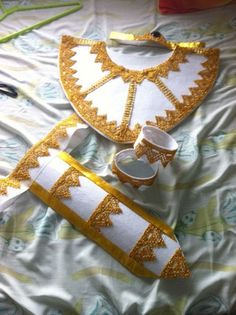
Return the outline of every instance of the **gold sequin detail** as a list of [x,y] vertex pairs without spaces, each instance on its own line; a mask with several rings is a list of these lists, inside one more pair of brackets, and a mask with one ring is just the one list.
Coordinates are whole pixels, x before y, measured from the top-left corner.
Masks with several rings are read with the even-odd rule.
[[7,193],[7,187],[10,187],[18,189],[20,188],[20,182],[14,179],[8,178],[0,178],[0,195],[6,195]]
[[133,105],[134,107],[135,96],[137,88],[137,86],[135,82],[131,82],[129,86],[128,95],[125,107],[125,109],[122,120],[121,124],[121,128],[123,131],[124,134],[128,128],[129,124],[132,115]]
[[79,176],[83,176],[82,175],[79,171],[72,167],[70,167],[55,183],[50,190],[50,193],[55,197],[60,199],[61,198],[71,198],[71,194],[69,188],[72,187],[80,186]]
[[164,269],[161,273],[160,277],[163,278],[186,278],[190,276],[190,272],[188,266],[181,250],[182,249],[178,249],[171,258],[167,264]]
[[[137,125],[133,130],[127,129],[125,135],[123,132],[119,125],[118,127],[116,121],[107,121],[107,115],[98,115],[98,109],[91,106],[93,102],[85,100],[85,96],[81,91],[81,86],[76,84],[78,79],[72,76],[76,73],[75,69],[70,68],[76,63],[70,59],[76,54],[72,49],[78,45],[84,45],[84,39],[77,39],[70,36],[63,36],[60,48],[59,61],[60,73],[61,81],[68,98],[78,111],[82,115],[84,120],[91,124],[99,130],[103,130],[105,134],[113,135],[114,140],[119,142],[119,139],[123,139],[123,142],[134,142],[140,131],[142,127]],[[93,45],[93,41],[89,41],[88,45]],[[130,141],[131,138],[134,141]]]
[[159,148],[155,150],[152,145],[147,142],[143,143],[144,144],[139,143],[135,148],[135,152],[137,157],[139,158],[145,154],[148,160],[151,164],[156,162],[156,161],[160,160],[164,168],[165,167],[166,167],[168,163],[172,160],[176,152],[176,151],[161,150],[160,148]]
[[203,62],[202,65],[205,69],[197,73],[203,78],[194,81],[198,87],[190,87],[189,89],[192,95],[182,95],[183,101],[178,103],[173,103],[175,110],[166,110],[166,117],[156,116],[156,124],[160,129],[168,131],[169,130],[179,123],[185,118],[199,105],[202,100],[208,93],[211,88],[212,88],[215,81],[218,69],[219,61],[219,50],[211,48],[198,48],[193,51],[206,57],[207,61]]
[[181,103],[178,100],[166,85],[162,82],[160,78],[157,77],[154,81],[153,79],[153,83],[155,83],[160,90],[164,95],[171,103],[172,105],[176,106]]
[[157,176],[157,173],[150,178],[146,179],[138,179],[131,177],[125,173],[123,173],[116,165],[114,161],[112,164],[112,173],[116,175],[122,183],[128,183],[132,185],[133,187],[138,188],[143,185],[150,186],[152,185],[154,181]]
[[149,224],[149,225],[137,243],[131,251],[129,255],[131,257],[137,261],[141,263],[142,263],[146,261],[154,261],[157,259],[155,254],[154,251],[155,248],[166,247],[162,237],[162,231],[158,228],[155,226],[151,224]]
[[[126,82],[133,82],[140,84],[146,79],[154,83],[158,76],[167,77],[169,71],[179,71],[179,64],[185,62],[187,54],[195,53],[206,57],[206,61],[202,63],[203,70],[198,73],[201,79],[195,81],[197,86],[190,89],[192,95],[182,95],[183,102],[176,102],[177,99],[172,99],[176,110],[166,110],[166,117],[156,116],[154,121],[147,121],[146,124],[156,126],[163,130],[167,131],[173,128],[191,113],[200,103],[212,87],[216,78],[219,61],[219,50],[212,48],[202,48],[203,44],[195,43],[173,43],[174,52],[171,57],[166,61],[158,66],[142,70],[131,70],[116,64],[112,61],[107,53],[105,42],[97,41],[89,41],[88,44],[91,48],[91,53],[96,54],[96,62],[101,63],[101,67],[103,71],[108,71],[116,77],[119,76]],[[63,36],[60,48],[60,55],[59,60],[61,81],[68,98],[81,116],[86,121],[96,129],[114,141],[121,143],[134,143],[141,130],[141,126],[138,122],[132,130],[128,127],[124,129],[122,126],[117,124],[117,121],[107,121],[107,115],[98,115],[98,109],[93,106],[91,101],[85,100],[85,96],[81,93],[81,86],[76,84],[78,79],[72,76],[77,72],[72,67],[76,61],[70,60],[75,54],[73,48],[79,45],[85,45],[84,39],[78,39],[68,36]],[[167,93],[163,86],[163,93]]]
[[101,78],[101,79],[94,83],[94,84],[84,91],[81,91],[81,93],[85,96],[86,96],[90,93],[94,91],[100,87],[108,82],[115,77],[114,74],[111,73],[107,75]]
[[104,199],[98,206],[89,218],[87,222],[90,225],[95,229],[100,232],[100,228],[112,226],[112,222],[110,216],[112,214],[119,214],[123,213],[119,206],[119,200],[115,198],[115,197],[111,195],[107,195]]
[[146,79],[148,80],[152,80],[159,76],[163,77],[167,77],[170,71],[179,71],[179,64],[186,62],[186,55],[187,51],[185,49],[181,49],[177,46],[175,47],[171,56],[165,61],[159,65],[148,68],[141,70],[134,70],[128,69],[122,66],[118,65],[111,60],[107,52],[106,43],[100,41],[92,45],[90,53],[96,54],[95,62],[101,63],[102,71],[109,71],[116,76],[120,76],[124,82],[129,82],[131,81],[140,84]]
[[64,138],[68,136],[66,130],[67,128],[76,126],[81,121],[76,114],[72,114],[69,118],[65,119],[60,122],[49,132],[47,136],[38,142],[29,149],[24,156],[19,162],[15,168],[10,175],[6,178],[0,180],[0,195],[6,194],[7,185],[16,188],[20,188],[20,182],[26,180],[30,179],[29,169],[38,167],[39,165],[38,158],[40,157],[49,156],[49,148],[59,149],[60,147],[58,140]]

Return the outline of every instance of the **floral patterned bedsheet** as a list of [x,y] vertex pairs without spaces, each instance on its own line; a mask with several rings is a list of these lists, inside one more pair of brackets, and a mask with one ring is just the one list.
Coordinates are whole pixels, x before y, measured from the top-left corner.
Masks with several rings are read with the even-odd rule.
[[[161,173],[154,186],[138,191],[120,184],[111,173],[109,164],[119,147],[91,131],[83,144],[74,150],[72,155],[137,202],[154,215],[168,222],[175,230],[193,274],[188,280],[147,280],[136,277],[123,267],[99,247],[85,237],[65,220],[26,191],[0,214],[0,314],[5,315],[33,314],[38,315],[71,315],[75,314],[96,315],[136,314],[149,315],[205,315],[236,314],[236,161],[236,6],[184,15],[160,16],[155,11],[155,1],[124,1],[86,0],[82,10],[39,29],[0,45],[0,81],[11,83],[18,88],[19,96],[14,100],[0,94],[0,175],[5,176],[11,171],[29,147],[46,134],[57,122],[71,114],[72,110],[62,91],[58,80],[57,61],[59,39],[62,34],[68,34],[96,39],[105,39],[111,30],[143,33],[158,28],[168,39],[179,41],[206,40],[207,46],[221,48],[221,60],[218,78],[212,92],[192,115],[171,132],[180,145],[173,164]],[[51,15],[50,9],[36,12],[25,11],[9,17],[0,24],[0,36],[13,31]],[[23,5],[30,5],[28,1],[21,1]]]

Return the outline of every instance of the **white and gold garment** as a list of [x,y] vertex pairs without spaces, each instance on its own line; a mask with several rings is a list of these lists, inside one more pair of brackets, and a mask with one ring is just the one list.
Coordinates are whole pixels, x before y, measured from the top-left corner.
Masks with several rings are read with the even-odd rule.
[[38,197],[70,222],[89,238],[94,241],[137,276],[155,278],[169,278],[188,277],[190,273],[179,244],[174,235],[172,229],[163,222],[156,218],[149,215],[135,203],[92,172],[87,169],[65,152],[61,152],[59,155],[54,157],[42,170],[35,179],[31,185],[30,190]]
[[[205,44],[200,42],[184,43],[167,42],[163,36],[156,37],[150,34],[137,36],[130,34],[113,33],[112,38],[122,40],[133,44],[113,47],[108,47],[104,41],[97,41],[66,36],[62,38],[59,61],[61,83],[67,96],[73,107],[83,120],[104,136],[116,142],[125,143],[134,143],[143,125],[151,125],[156,126],[163,130],[167,131],[173,128],[191,113],[201,102],[213,86],[217,73],[219,61],[219,49],[205,48]],[[166,53],[166,49],[160,49],[160,45],[171,50]],[[144,47],[140,44],[144,43],[150,46]]]
[[[74,108],[82,119],[96,130],[113,141],[125,143],[134,143],[144,125],[150,125],[168,131],[190,114],[207,94],[212,86],[216,77],[218,65],[218,49],[204,48],[204,43],[174,43],[166,41],[162,36],[157,38],[150,35],[127,37],[134,42],[153,42],[146,56],[142,46],[136,48],[136,54],[130,53],[132,46],[128,45],[121,53],[118,48],[108,48],[104,42],[79,39],[68,36],[63,36],[60,52],[60,76],[65,91]],[[171,228],[159,219],[151,216],[131,200],[73,159],[68,153],[84,139],[88,133],[88,127],[74,114],[57,125],[49,134],[30,149],[8,177],[0,180],[0,210],[20,194],[28,189],[53,209],[82,231],[87,237],[94,241],[137,276],[153,278],[184,278],[190,275],[189,270],[179,244]],[[170,49],[171,53],[157,54],[156,44],[161,44]],[[141,156],[150,151],[140,152],[140,147],[135,152]],[[177,148],[173,148],[171,157]],[[141,150],[145,149],[142,142]],[[126,35],[121,39],[127,39]]]
[[159,219],[150,215],[135,203],[106,182],[83,166],[63,150],[70,151],[88,135],[89,128],[74,114],[68,118],[62,121],[43,139],[34,145],[25,155],[8,177],[0,180],[0,210],[8,203],[12,203],[17,196],[28,189],[49,206],[78,228],[89,238],[94,241],[133,273],[138,276],[152,278],[185,278],[189,276],[190,272],[179,244],[171,228]]

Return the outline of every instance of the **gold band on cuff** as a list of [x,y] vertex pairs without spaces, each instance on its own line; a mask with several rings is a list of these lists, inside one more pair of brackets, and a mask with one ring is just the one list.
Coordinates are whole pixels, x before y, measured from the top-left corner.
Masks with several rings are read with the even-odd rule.
[[142,139],[142,143],[138,143],[135,147],[134,149],[135,149],[136,156],[139,158],[144,155],[146,155],[147,158],[150,163],[152,164],[160,160],[164,168],[165,167],[166,167],[169,162],[173,159],[176,152],[176,149],[175,151],[171,151],[163,148],[160,148],[152,144],[145,139]]
[[112,166],[112,170],[113,174],[117,175],[117,176],[121,182],[125,183],[129,183],[134,187],[138,188],[143,185],[150,186],[152,185],[154,181],[157,176],[157,173],[152,176],[152,177],[145,179],[140,179],[132,177],[127,174],[123,172],[117,167],[115,162],[113,160]]
[[77,228],[84,234],[108,252],[112,256],[121,263],[132,272],[138,276],[150,278],[159,278],[159,276],[152,272],[136,261],[116,245],[106,238],[100,233],[85,221],[75,212],[67,206],[36,182],[33,182],[29,190],[33,193],[49,206],[62,216]]

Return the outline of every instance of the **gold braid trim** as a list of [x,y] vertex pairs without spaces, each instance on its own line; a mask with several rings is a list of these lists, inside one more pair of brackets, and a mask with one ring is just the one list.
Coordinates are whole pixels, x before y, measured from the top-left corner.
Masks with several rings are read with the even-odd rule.
[[[93,44],[91,48],[90,53],[97,55],[95,61],[102,64],[102,71],[109,71],[115,76],[121,76],[124,82],[129,82],[131,81],[140,84],[146,79],[149,80],[154,79],[159,76],[167,78],[169,71],[179,71],[179,64],[187,62],[186,55],[187,51],[177,46],[174,49],[171,57],[162,63],[156,66],[150,67],[143,70],[131,70],[117,64],[112,61],[109,56],[106,49],[106,43],[101,41],[96,42],[98,43]],[[79,45],[79,38],[78,43]]]
[[105,84],[111,80],[115,77],[112,73],[109,74],[103,77],[99,80],[93,84],[87,89],[83,91],[80,92],[85,96],[86,96],[94,91]]
[[[148,124],[152,125],[157,126],[161,129],[165,130],[169,130],[178,124],[192,112],[200,103],[206,96],[211,88],[212,88],[215,81],[218,69],[219,63],[219,50],[211,48],[197,48],[192,51],[199,54],[206,56],[207,60],[201,64],[206,68],[198,73],[202,78],[194,81],[198,87],[190,87],[189,89],[192,95],[182,95],[183,102],[176,102],[175,100],[171,101],[171,96],[167,97],[175,108],[175,110],[166,110],[166,117],[156,116],[156,123],[148,122]],[[159,85],[160,90],[161,90],[165,96],[167,92],[167,88],[162,81],[161,83],[162,87]],[[156,79],[152,81],[156,84]]]
[[131,257],[137,261],[141,263],[145,262],[146,261],[154,261],[156,260],[156,256],[154,252],[154,248],[166,247],[162,237],[162,231],[157,227],[151,224],[149,224],[149,225],[142,236],[141,237],[137,242],[133,249],[131,251],[129,255]]
[[104,227],[108,227],[112,226],[112,222],[110,218],[111,213],[112,214],[119,214],[123,213],[119,206],[119,200],[113,196],[111,195],[107,195],[104,199],[98,206],[89,218],[87,222],[90,225],[99,232],[100,232],[100,228]]
[[164,168],[165,167],[166,167],[168,163],[172,160],[176,152],[176,151],[161,150],[160,148],[156,149],[144,139],[143,140],[143,144],[141,144],[139,143],[135,148],[135,152],[137,157],[139,158],[144,155],[146,155],[147,158],[150,163],[151,164],[159,160],[160,160]]
[[107,121],[107,115],[98,115],[98,109],[92,106],[92,102],[84,100],[86,96],[81,91],[81,86],[76,84],[78,79],[72,76],[77,71],[70,68],[76,63],[70,59],[75,55],[73,48],[79,45],[87,45],[91,46],[91,53],[97,54],[96,58],[96,62],[100,62],[103,71],[107,70],[115,77],[120,76],[126,82],[135,82],[140,85],[144,79],[155,83],[157,76],[167,77],[169,71],[178,71],[180,63],[186,62],[186,55],[189,53],[196,53],[204,56],[208,59],[201,65],[205,68],[198,73],[202,78],[195,81],[197,87],[190,88],[191,95],[183,95],[183,102],[174,103],[175,110],[166,110],[166,117],[156,116],[156,121],[147,121],[146,124],[156,126],[163,130],[167,131],[173,128],[191,113],[200,103],[212,87],[216,78],[219,61],[219,50],[212,48],[202,48],[203,44],[185,43],[175,43],[173,47],[174,51],[171,57],[163,63],[157,66],[148,69],[140,70],[129,70],[122,66],[117,65],[112,61],[107,53],[105,42],[97,41],[87,41],[83,39],[78,39],[68,36],[63,36],[60,48],[59,64],[61,81],[65,92],[68,98],[82,118],[100,132],[114,141],[121,143],[134,143],[142,127],[138,122],[133,129],[128,128],[124,128],[115,121]]
[[16,188],[20,188],[20,181],[22,181],[30,179],[29,168],[35,168],[39,166],[38,158],[40,157],[49,156],[49,152],[48,149],[52,148],[57,149],[61,148],[58,140],[62,138],[68,137],[66,129],[70,127],[74,127],[81,121],[76,114],[72,114],[69,118],[65,119],[60,122],[49,132],[47,136],[38,142],[29,149],[24,156],[19,162],[15,168],[9,176],[0,180],[0,195],[6,195],[8,186]]
[[163,278],[186,278],[190,276],[190,272],[188,266],[181,250],[182,249],[178,249],[171,258],[161,273],[160,277]]
[[[78,111],[82,115],[83,119],[90,123],[99,130],[103,130],[105,134],[109,135],[113,134],[112,138],[116,141],[118,141],[118,143],[121,138],[125,140],[122,142],[134,142],[138,135],[141,129],[140,125],[135,126],[133,130],[128,129],[124,132],[120,126],[117,126],[117,121],[107,121],[107,115],[98,115],[98,109],[93,107],[92,106],[92,102],[84,99],[88,95],[81,92],[81,86],[76,84],[78,78],[72,77],[76,72],[76,70],[70,68],[76,63],[70,59],[76,54],[72,49],[78,45],[84,45],[84,39],[78,39],[68,36],[63,36],[60,48],[59,61],[61,83],[68,98]],[[90,42],[89,44],[90,46],[94,43]],[[132,141],[128,140],[132,138]]]
[[20,187],[20,182],[17,181],[12,178],[12,179],[7,177],[5,178],[1,178],[0,181],[0,196],[2,195],[6,195],[7,193],[7,187],[11,187],[19,189]]
[[112,173],[116,175],[122,183],[128,183],[132,185],[133,187],[138,188],[143,185],[150,186],[152,185],[154,181],[157,176],[157,173],[155,174],[151,177],[146,179],[140,178],[141,179],[135,178],[134,178],[121,171],[116,165],[114,161],[113,160],[112,167]]
[[71,194],[69,190],[70,187],[73,187],[80,186],[79,176],[83,176],[80,172],[73,167],[70,167],[55,183],[50,190],[50,193],[55,197],[60,199],[61,198],[71,198]]
[[129,87],[127,99],[125,106],[125,108],[122,119],[121,126],[122,133],[126,132],[126,131],[128,128],[132,114],[134,104],[136,95],[137,85],[135,82],[130,82]]
[[180,102],[179,101],[167,86],[162,82],[160,78],[157,77],[154,81],[153,81],[160,90],[164,95],[171,103],[173,106],[177,106]]

